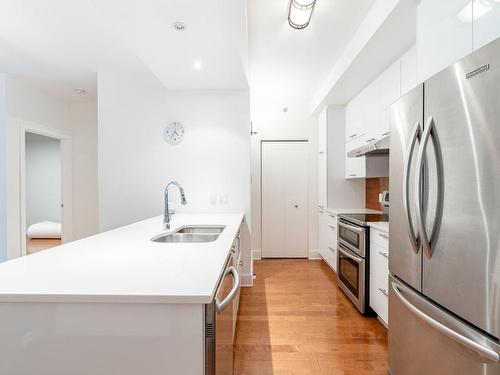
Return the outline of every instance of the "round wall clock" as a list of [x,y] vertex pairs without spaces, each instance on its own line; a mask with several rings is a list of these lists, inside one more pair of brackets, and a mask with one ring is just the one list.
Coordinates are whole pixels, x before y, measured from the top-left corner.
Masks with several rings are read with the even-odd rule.
[[170,144],[175,145],[180,143],[183,139],[185,131],[183,126],[181,123],[175,122],[171,122],[165,127],[164,132],[164,137],[166,141]]

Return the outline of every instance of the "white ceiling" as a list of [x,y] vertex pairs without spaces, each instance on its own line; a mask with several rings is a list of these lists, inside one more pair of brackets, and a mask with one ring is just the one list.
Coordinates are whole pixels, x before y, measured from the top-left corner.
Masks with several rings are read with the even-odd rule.
[[248,0],[249,38],[249,65],[251,88],[264,91],[272,87],[273,95],[294,98],[299,96],[310,100],[321,85],[323,80],[331,69],[373,4],[374,0],[355,1],[351,0],[318,0],[310,24],[306,29],[298,30],[292,29],[288,24],[287,20],[288,0]]
[[[96,73],[100,71],[151,72],[169,89],[236,89],[248,87],[246,59],[247,46],[245,0],[82,0],[0,0],[0,71],[62,81],[90,90],[95,87]],[[184,22],[187,26],[184,32],[175,31],[171,23],[176,21]],[[193,69],[193,60],[199,60],[204,67],[200,70]]]

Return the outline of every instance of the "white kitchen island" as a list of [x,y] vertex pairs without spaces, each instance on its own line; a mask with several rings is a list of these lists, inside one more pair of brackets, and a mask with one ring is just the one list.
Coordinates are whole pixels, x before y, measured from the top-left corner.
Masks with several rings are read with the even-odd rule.
[[87,375],[178,374],[195,375],[205,374],[205,306],[212,303],[244,218],[242,214],[190,215],[176,214],[173,219],[171,232],[186,225],[219,225],[225,227],[216,241],[204,243],[154,243],[150,239],[162,232],[162,217],[156,217],[25,257],[0,264],[0,375]]

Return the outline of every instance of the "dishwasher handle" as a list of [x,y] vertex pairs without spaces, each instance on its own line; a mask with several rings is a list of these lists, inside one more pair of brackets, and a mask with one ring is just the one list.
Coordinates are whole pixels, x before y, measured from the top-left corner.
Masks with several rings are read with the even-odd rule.
[[222,278],[222,283],[227,276],[231,274],[233,278],[233,283],[231,291],[228,294],[222,301],[219,301],[218,297],[215,298],[215,303],[217,312],[222,312],[233,299],[236,296],[240,286],[240,278],[238,273],[235,267],[231,266],[231,267],[227,268]]

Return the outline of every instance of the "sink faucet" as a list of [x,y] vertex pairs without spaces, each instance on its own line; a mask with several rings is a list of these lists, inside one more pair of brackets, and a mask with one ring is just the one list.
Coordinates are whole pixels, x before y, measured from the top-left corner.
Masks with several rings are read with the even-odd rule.
[[166,186],[164,194],[165,203],[164,214],[164,229],[170,229],[171,214],[169,208],[168,190],[171,185],[175,185],[179,190],[181,199],[181,203],[184,205],[187,204],[183,187],[177,182],[176,181],[172,181]]

